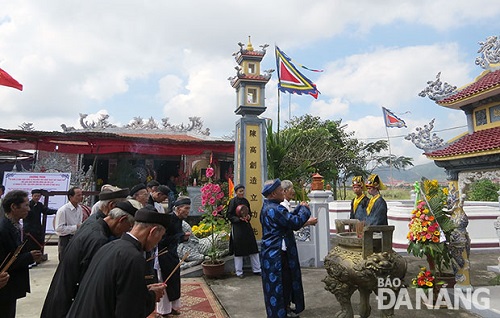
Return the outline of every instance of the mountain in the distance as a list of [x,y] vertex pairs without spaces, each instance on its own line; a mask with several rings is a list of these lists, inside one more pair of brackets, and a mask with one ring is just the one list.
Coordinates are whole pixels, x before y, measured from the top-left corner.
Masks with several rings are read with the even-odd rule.
[[[406,183],[412,183],[416,181],[421,180],[422,177],[426,177],[428,179],[435,179],[440,182],[444,182],[448,179],[444,168],[441,168],[435,165],[433,161],[429,163],[415,166],[410,168],[406,170],[400,170],[392,169],[392,178],[396,181],[402,181]],[[382,181],[389,183],[391,176],[391,172],[389,167],[382,167],[374,170],[373,173],[378,174]]]

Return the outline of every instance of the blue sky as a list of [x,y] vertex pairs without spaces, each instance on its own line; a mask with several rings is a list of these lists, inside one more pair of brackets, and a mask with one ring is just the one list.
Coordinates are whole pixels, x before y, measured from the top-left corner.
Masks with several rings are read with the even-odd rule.
[[[108,113],[113,124],[124,125],[137,116],[158,120],[168,116],[172,124],[188,123],[188,117],[200,116],[214,136],[230,135],[238,118],[235,114],[235,93],[226,78],[234,75],[236,63],[231,54],[239,49],[237,42],[246,43],[249,34],[255,48],[262,44],[270,44],[262,69],[276,68],[273,47],[276,43],[296,62],[312,68],[324,69],[323,73],[304,72],[317,86],[322,93],[317,101],[309,96],[291,95],[291,116],[310,114],[333,120],[341,119],[358,138],[387,138],[380,107],[389,108],[407,122],[408,128],[389,129],[393,154],[413,157],[416,164],[429,162],[414,145],[401,138],[436,117],[435,131],[447,141],[466,129],[446,129],[465,126],[465,116],[462,112],[440,107],[427,98],[422,98],[417,95],[441,71],[441,80],[460,87],[470,82],[483,71],[474,64],[480,42],[500,31],[500,4],[497,0],[459,1],[331,1],[238,1],[216,0],[207,2],[189,0],[178,2],[154,0],[142,2],[129,0],[91,1],[0,1],[0,66],[24,85],[24,92],[0,86],[0,128],[16,129],[22,122],[30,122],[39,130],[61,131],[60,124],[78,127],[79,112],[89,114]],[[262,116],[277,120],[277,79],[275,74],[266,88],[266,111]],[[281,119],[288,119],[288,95],[281,95]]]

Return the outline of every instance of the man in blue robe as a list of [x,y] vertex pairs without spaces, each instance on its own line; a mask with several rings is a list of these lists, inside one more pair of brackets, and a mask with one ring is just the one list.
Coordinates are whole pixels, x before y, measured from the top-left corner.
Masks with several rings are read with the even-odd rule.
[[[293,231],[299,229],[316,218],[310,218],[311,212],[306,202],[302,202],[295,208],[293,212],[289,212],[281,203],[284,199],[284,193],[280,179],[265,181],[262,193],[266,198],[261,211],[260,219],[262,226],[261,265],[263,287],[267,316],[270,318],[299,317],[297,314],[303,311],[305,307],[303,289],[300,266],[295,238]],[[295,304],[295,309],[290,309],[290,303]]]
[[386,186],[383,184],[378,175],[372,173],[368,179],[366,185],[369,194],[372,196],[366,208],[366,216],[365,225],[388,225],[387,214],[387,204],[380,194],[380,190],[385,190]]
[[366,208],[370,199],[365,195],[366,187],[362,176],[354,176],[352,179],[352,187],[353,191],[356,196],[351,202],[351,206],[350,219],[356,219],[360,221],[365,221],[366,217]]

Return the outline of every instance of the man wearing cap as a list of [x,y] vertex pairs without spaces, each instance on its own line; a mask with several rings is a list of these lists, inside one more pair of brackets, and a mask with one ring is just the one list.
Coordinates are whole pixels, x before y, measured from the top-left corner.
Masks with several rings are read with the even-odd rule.
[[366,187],[362,176],[354,176],[352,179],[352,188],[354,193],[356,197],[352,199],[351,204],[350,219],[356,219],[360,221],[365,221],[366,217],[366,208],[368,204],[369,200],[367,196],[365,195]]
[[[97,213],[99,211],[100,207],[100,201],[98,200],[99,201],[95,202],[91,209],[91,215]],[[103,184],[105,185],[101,186],[101,192],[105,190],[106,189],[112,188],[113,186],[109,184]]]
[[82,223],[83,215],[82,207],[80,205],[83,199],[82,189],[78,187],[73,187],[68,190],[68,195],[69,202],[59,208],[56,214],[55,221],[55,231],[58,236],[58,257],[60,262],[64,257],[64,251],[70,240]]
[[65,257],[59,264],[53,278],[42,309],[41,317],[52,318],[61,318],[65,317],[78,291],[79,284],[87,269],[93,257],[100,248],[111,240],[120,236],[127,231],[130,230],[134,223],[134,216],[137,210],[129,201],[123,201],[117,203],[115,208],[110,211],[107,216],[79,229],[68,245],[65,253]]
[[130,197],[135,200],[139,202],[142,206],[143,208],[148,202],[149,194],[144,184],[140,183],[132,187],[130,191]]
[[[253,229],[250,223],[251,215],[251,210],[249,201],[244,197],[245,193],[245,187],[241,184],[237,184],[234,189],[236,196],[230,200],[227,212],[227,217],[231,223],[232,227],[231,231],[229,247],[230,254],[234,254],[234,262],[236,275],[240,278],[244,278],[243,271],[243,262],[245,256],[249,256],[251,263],[253,273],[257,275],[261,273],[258,249]],[[245,211],[242,213],[239,211]]]
[[76,297],[68,313],[67,318],[79,317],[106,318],[112,317],[143,318],[148,316],[154,311],[156,302],[163,296],[165,289],[163,282],[147,285],[145,280],[146,262],[143,251],[151,251],[162,238],[169,223],[170,215],[157,213],[149,207],[138,209],[135,215],[135,223],[131,231],[123,235],[120,239],[112,241],[101,248],[94,256],[82,280]]
[[366,183],[366,186],[371,197],[366,208],[366,215],[365,225],[388,225],[387,214],[387,204],[380,194],[380,190],[385,190],[386,186],[383,184],[378,175],[372,173],[369,177]]
[[[261,262],[263,288],[267,317],[298,317],[298,313],[303,312],[305,305],[300,266],[295,238],[293,231],[307,225],[311,215],[307,202],[302,202],[290,213],[281,203],[284,199],[284,192],[279,179],[265,181],[262,193],[265,197],[260,217],[262,227]],[[292,300],[296,306],[293,310],[289,307]]]
[[[165,213],[165,210],[162,204],[168,197],[168,196],[171,191],[167,186],[163,185],[159,185],[158,187],[150,192],[150,195],[148,200],[148,204],[152,205],[159,213]],[[169,208],[170,210],[170,205],[174,203],[173,202],[169,202]]]
[[[179,243],[186,242],[189,238],[191,233],[182,231],[182,221],[186,219],[189,215],[191,202],[190,198],[181,196],[174,202],[170,222],[167,228],[167,232],[158,245],[158,250],[168,249],[168,252],[158,257],[158,262],[155,263],[155,268],[157,269],[159,282],[165,280],[179,263],[179,256],[177,252]],[[177,269],[167,283],[166,294],[159,302],[157,308],[157,313],[162,316],[173,315],[179,315],[181,304],[180,300],[181,292],[181,287],[180,268]]]
[[[48,208],[41,203],[40,200],[42,193],[42,189],[34,189],[31,191],[32,197],[29,203],[30,209],[27,217],[23,219],[23,225],[24,237],[28,240],[25,246],[26,250],[39,250],[43,248],[45,241],[44,236],[44,232],[46,232],[42,228],[41,220],[42,214],[49,215],[56,214],[57,210]],[[32,266],[36,266],[36,261]]]
[[157,190],[158,186],[160,186],[160,184],[159,182],[155,180],[152,180],[148,182],[146,186],[147,192],[150,193],[156,190]]
[[106,217],[111,210],[115,207],[118,202],[125,201],[129,193],[129,189],[127,188],[122,189],[118,187],[110,185],[108,185],[99,193],[99,207],[96,213],[90,215],[83,223],[81,227],[83,228],[93,223],[99,219]]

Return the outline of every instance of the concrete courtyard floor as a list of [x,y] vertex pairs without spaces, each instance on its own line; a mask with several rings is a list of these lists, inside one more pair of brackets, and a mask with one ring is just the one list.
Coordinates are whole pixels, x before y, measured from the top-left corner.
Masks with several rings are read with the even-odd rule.
[[[244,279],[240,279],[229,273],[223,278],[205,280],[231,318],[243,318],[266,317],[263,298],[261,278],[249,272]],[[471,266],[471,281],[474,288],[487,287],[490,293],[489,297],[491,309],[487,310],[477,311],[462,309],[455,310],[449,309],[443,309],[429,310],[424,306],[419,310],[403,308],[395,311],[395,317],[423,317],[427,318],[438,317],[500,317],[500,286],[490,286],[489,281],[498,275],[487,271],[487,266],[497,265],[500,254],[500,250],[493,251],[473,251],[470,258]],[[304,318],[311,317],[333,317],[341,309],[333,294],[324,289],[324,284],[321,280],[326,276],[326,271],[321,268],[303,268],[302,270],[305,293],[306,309],[299,315]],[[30,271],[31,286],[32,292],[26,297],[18,301],[16,317],[23,318],[39,317],[44,300],[54,272],[57,266],[57,246],[47,246],[45,252],[49,254],[49,260]],[[425,265],[425,261],[414,257],[406,256],[408,271],[405,281],[408,285],[412,277],[416,275],[421,265]],[[380,316],[375,295],[371,295],[371,302],[372,309],[371,316],[376,317]],[[356,291],[352,298],[355,315],[358,311],[359,295]],[[414,307],[415,289],[409,289],[410,298]]]

